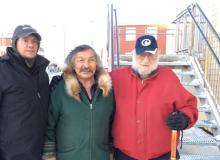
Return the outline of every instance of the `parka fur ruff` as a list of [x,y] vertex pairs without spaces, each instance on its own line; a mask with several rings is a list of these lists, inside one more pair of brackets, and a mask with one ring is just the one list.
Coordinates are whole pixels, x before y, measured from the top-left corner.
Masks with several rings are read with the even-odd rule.
[[[71,66],[67,66],[64,70],[64,79],[67,93],[71,96],[75,98],[76,100],[80,101],[80,86],[76,76],[76,74],[73,70]],[[97,78],[98,84],[98,89],[99,87],[102,91],[103,96],[108,96],[110,91],[111,91],[112,87],[112,82],[110,77],[108,73],[102,68],[97,68],[97,70],[95,74]]]

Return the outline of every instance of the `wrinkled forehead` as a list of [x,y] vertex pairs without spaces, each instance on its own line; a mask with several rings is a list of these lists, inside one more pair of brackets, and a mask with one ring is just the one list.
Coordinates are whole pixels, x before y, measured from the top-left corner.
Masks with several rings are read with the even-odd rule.
[[90,49],[88,49],[81,51],[77,52],[75,56],[76,58],[80,57],[85,58],[96,57],[96,55],[94,51]]

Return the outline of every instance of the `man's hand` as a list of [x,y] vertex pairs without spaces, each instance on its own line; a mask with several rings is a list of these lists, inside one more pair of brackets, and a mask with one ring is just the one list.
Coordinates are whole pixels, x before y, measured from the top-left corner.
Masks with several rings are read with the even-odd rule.
[[177,111],[179,112],[174,112],[168,115],[167,121],[166,123],[168,127],[172,130],[182,130],[186,128],[187,128],[189,120],[189,118],[182,112],[181,112]]

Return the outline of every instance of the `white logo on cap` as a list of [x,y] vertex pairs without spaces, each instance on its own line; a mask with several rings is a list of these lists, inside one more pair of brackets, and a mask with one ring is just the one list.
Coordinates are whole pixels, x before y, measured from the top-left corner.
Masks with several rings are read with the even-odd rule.
[[23,27],[22,29],[24,30],[32,28],[30,27]]
[[151,40],[149,39],[143,39],[141,42],[142,46],[150,46],[151,44]]

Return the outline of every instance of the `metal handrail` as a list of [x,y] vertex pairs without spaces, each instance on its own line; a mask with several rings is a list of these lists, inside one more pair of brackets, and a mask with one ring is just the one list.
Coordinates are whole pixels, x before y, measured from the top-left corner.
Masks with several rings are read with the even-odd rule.
[[204,34],[200,27],[198,23],[197,23],[195,18],[191,12],[192,8],[197,7],[199,11],[203,17],[206,21],[211,30],[214,34],[220,44],[220,37],[217,32],[214,28],[205,14],[202,10],[200,6],[196,3],[193,3],[186,8],[188,9],[185,9],[177,15],[177,18],[172,22],[174,23],[178,23],[176,22],[186,14],[189,13],[189,14],[193,20],[195,24],[197,27],[198,30],[199,28],[200,33],[206,42],[213,55],[219,66],[220,66],[220,62],[214,51],[211,46]]
[[202,10],[200,6],[196,3],[193,4],[198,8],[200,12],[203,16],[207,22],[212,31],[215,35],[219,42],[220,42],[220,38],[217,32],[214,28],[212,24],[211,24],[209,20]]
[[[195,18],[192,14],[189,8],[187,8],[188,12],[193,20],[195,24],[197,27],[197,28],[200,32],[200,33],[202,36],[207,45],[210,50],[216,61],[220,68],[220,62],[212,47],[211,46],[202,30],[198,23],[197,23]],[[214,33],[215,35],[218,39],[218,40],[220,44],[220,39],[216,31],[209,21],[208,19],[204,14],[203,12],[203,15],[205,19],[206,19],[210,27]],[[200,10],[201,12],[201,7]],[[198,4],[197,5],[198,7]]]
[[183,50],[188,50],[188,54],[192,55],[197,61],[200,66],[205,77],[204,78],[207,86],[215,100],[216,106],[220,106],[220,90],[218,89],[220,84],[220,62],[219,58],[220,54],[220,38],[218,34],[209,20],[205,14],[197,3],[193,3],[184,10],[179,14],[173,23],[175,23],[177,27],[176,44],[176,51],[183,53]]

